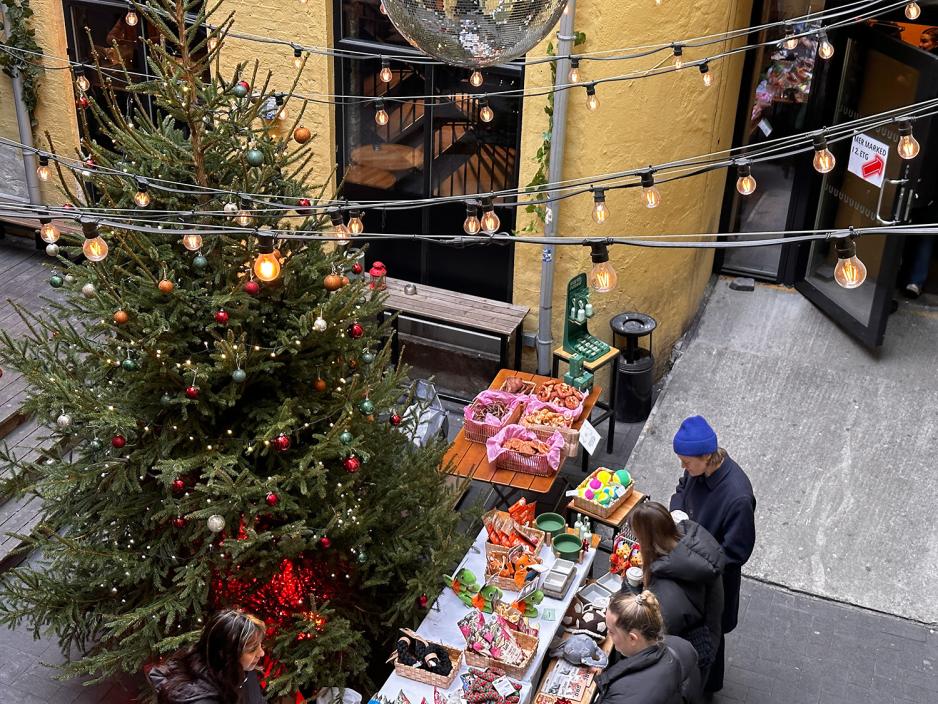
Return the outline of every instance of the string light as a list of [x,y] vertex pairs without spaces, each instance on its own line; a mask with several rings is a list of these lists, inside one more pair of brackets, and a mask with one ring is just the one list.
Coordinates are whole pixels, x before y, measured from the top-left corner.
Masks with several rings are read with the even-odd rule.
[[393,77],[392,70],[391,72],[389,61],[387,58],[381,58],[381,68],[379,73],[379,77],[382,82],[386,83],[390,83]]
[[297,46],[295,46],[293,52],[293,64],[296,69],[300,69],[303,63],[302,50]]
[[243,227],[247,227],[251,225],[253,221],[253,218],[250,212],[250,203],[242,203],[242,207],[237,211],[234,219],[235,223]]
[[82,250],[85,258],[92,262],[99,262],[106,258],[108,251],[108,246],[98,232],[96,221],[90,220],[84,220],[81,224],[85,239],[82,245]]
[[595,84],[592,83],[586,86],[586,93],[587,95],[586,106],[589,111],[594,112],[598,109],[600,104],[597,95],[596,96]]
[[480,222],[481,230],[487,234],[493,234],[498,231],[500,224],[500,220],[495,212],[492,199],[488,198],[483,201],[483,215]]
[[609,210],[605,201],[605,194],[604,189],[598,188],[593,191],[594,203],[592,211],[592,218],[595,223],[600,225],[606,222],[609,216]]
[[919,154],[920,148],[919,143],[912,134],[912,125],[910,120],[901,120],[898,126],[899,138],[897,150],[900,157],[907,160],[915,158]]
[[208,39],[208,48],[210,52],[214,52],[219,45],[219,41],[218,37],[213,36]]
[[833,170],[836,164],[836,160],[833,154],[828,150],[825,134],[819,134],[814,137],[814,144],[815,154],[813,158],[813,167],[820,173],[824,174]]
[[389,120],[389,116],[385,109],[384,101],[379,99],[376,103],[375,121],[377,125],[384,126],[388,124]]
[[283,121],[287,119],[288,115],[288,111],[285,105],[285,98],[279,94],[275,96],[275,103],[279,109],[277,115],[277,119]]
[[258,243],[258,255],[253,264],[253,273],[260,281],[269,282],[276,280],[279,276],[281,271],[281,264],[274,253],[273,242],[273,238],[269,236],[263,235],[257,237]]
[[700,63],[699,70],[702,75],[702,78],[704,86],[709,87],[712,85],[713,79],[712,75],[709,70],[708,62]]
[[124,20],[127,25],[132,27],[137,25],[139,20],[138,16],[134,10],[131,10],[126,13]]
[[467,203],[466,212],[466,218],[464,222],[464,232],[469,235],[477,235],[481,229],[481,224],[478,215],[478,206],[474,203]]
[[673,52],[674,60],[673,64],[676,69],[679,69],[683,67],[683,46],[679,44],[675,44],[673,47]]
[[363,218],[363,212],[360,210],[351,210],[349,214],[348,231],[353,235],[358,235],[364,233]]
[[482,122],[489,123],[494,119],[494,113],[491,107],[490,107],[487,99],[481,99],[480,106],[479,117]]
[[341,238],[336,242],[341,245],[346,245],[350,242],[347,236],[351,234],[348,227],[344,223],[342,214],[339,209],[332,209],[330,212],[330,218],[334,234]]
[[85,74],[83,66],[75,69],[75,82],[80,91],[87,92],[90,87],[90,82]]
[[185,248],[190,251],[197,251],[202,248],[203,239],[201,235],[195,234],[189,234],[182,237],[182,243]]
[[484,78],[480,71],[474,70],[471,74],[469,80],[470,85],[477,88],[482,86],[484,82]]
[[38,158],[37,175],[40,180],[47,183],[51,177],[51,169],[49,165],[49,158],[47,154],[40,153]]
[[40,218],[40,238],[45,242],[49,244],[53,244],[59,240],[61,234],[56,225],[51,222],[48,218]]
[[140,208],[147,207],[151,202],[151,197],[148,188],[148,182],[142,178],[137,178],[137,191],[133,198],[135,204]]
[[655,185],[653,171],[650,170],[645,172],[641,176],[641,184],[642,200],[646,208],[655,208],[661,203],[661,196],[659,191]]
[[787,27],[785,33],[785,38],[782,42],[782,47],[787,50],[791,51],[797,48],[800,39],[796,37],[794,31],[791,27]]
[[905,7],[904,12],[906,17],[910,20],[915,20],[920,16],[921,12],[921,8],[917,2],[913,1],[908,3]]
[[867,269],[860,259],[856,256],[855,236],[849,236],[835,239],[835,247],[838,260],[834,270],[834,277],[837,284],[846,289],[856,288],[863,284],[867,275]]
[[819,41],[818,46],[818,56],[823,59],[828,60],[834,55],[835,50],[833,44],[830,42],[826,31],[821,31],[818,36]]
[[586,277],[589,287],[598,293],[604,293],[612,291],[617,286],[617,274],[614,268],[609,262],[608,246],[603,243],[590,243],[593,266]]
[[755,179],[751,174],[751,168],[749,162],[738,165],[737,170],[737,180],[736,187],[738,192],[742,195],[750,195],[756,190],[757,184]]
[[579,57],[571,57],[570,62],[570,69],[568,75],[568,83],[578,83],[580,80],[579,61]]

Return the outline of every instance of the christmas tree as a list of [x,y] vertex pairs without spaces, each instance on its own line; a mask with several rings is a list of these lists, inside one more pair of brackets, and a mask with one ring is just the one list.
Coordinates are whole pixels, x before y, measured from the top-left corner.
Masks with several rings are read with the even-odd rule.
[[[338,213],[306,181],[312,151],[298,99],[268,92],[255,64],[222,76],[217,60],[233,18],[204,30],[214,11],[199,1],[154,0],[135,9],[157,36],[147,40],[153,80],[109,72],[96,93],[80,94],[85,134],[78,160],[47,150],[75,210],[52,209],[54,216],[80,215],[84,241],[71,240],[47,222],[42,233],[59,259],[50,283],[62,291],[53,316],[40,319],[22,310],[32,333],[18,341],[2,335],[0,360],[21,370],[33,388],[26,409],[50,427],[56,442],[48,460],[24,463],[4,455],[14,472],[2,488],[17,495],[35,494],[43,503],[42,521],[27,542],[42,559],[7,573],[0,587],[0,622],[13,626],[25,621],[85,653],[64,668],[70,675],[133,672],[194,639],[207,612],[233,604],[259,614],[268,623],[268,684],[272,694],[362,683],[368,664],[383,661],[396,627],[415,623],[440,579],[466,547],[439,468],[444,448],[439,440],[419,448],[413,441],[415,414],[406,413],[410,392],[405,369],[391,367],[387,324],[379,324],[382,294],[361,275],[360,250],[335,238]],[[120,111],[113,87],[119,82],[138,108],[130,115]],[[295,121],[283,137],[280,109],[294,103]],[[87,130],[92,118],[108,139],[90,140]]]

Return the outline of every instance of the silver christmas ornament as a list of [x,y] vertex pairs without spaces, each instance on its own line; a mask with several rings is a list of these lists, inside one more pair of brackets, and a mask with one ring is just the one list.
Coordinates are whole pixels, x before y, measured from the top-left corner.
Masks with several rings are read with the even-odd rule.
[[324,332],[327,328],[327,321],[319,315],[313,323],[313,329],[318,332]]
[[71,417],[67,414],[63,413],[56,420],[57,426],[61,429],[66,429],[70,426],[72,421]]
[[48,255],[53,257],[58,256],[60,248],[56,243],[51,243],[46,246],[45,250]]
[[225,526],[225,522],[223,517],[217,514],[210,516],[207,520],[207,527],[211,532],[216,533],[221,532]]
[[82,293],[85,297],[90,298],[95,296],[96,292],[95,286],[89,282],[84,285],[81,290]]
[[66,274],[64,278],[65,283],[70,285],[70,284],[74,283],[74,276],[70,274]]
[[503,63],[522,56],[544,38],[557,23],[566,5],[566,0],[498,0],[483,3],[475,0],[384,0],[384,6],[390,19],[399,32],[415,47],[448,64],[472,68],[479,68]]
[[227,202],[224,206],[224,211],[226,215],[233,216],[239,211],[239,207],[237,203],[233,202]]

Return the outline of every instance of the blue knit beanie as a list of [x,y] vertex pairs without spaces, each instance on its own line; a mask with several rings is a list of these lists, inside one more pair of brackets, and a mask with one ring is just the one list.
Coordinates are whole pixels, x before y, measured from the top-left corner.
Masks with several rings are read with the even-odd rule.
[[702,416],[697,415],[686,418],[682,423],[673,440],[673,449],[676,454],[686,456],[700,456],[709,454],[717,451],[718,445],[716,433]]

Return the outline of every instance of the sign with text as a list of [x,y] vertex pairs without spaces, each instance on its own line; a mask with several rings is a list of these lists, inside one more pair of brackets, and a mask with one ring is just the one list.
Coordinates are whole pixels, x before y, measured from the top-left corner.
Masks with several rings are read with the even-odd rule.
[[881,187],[885,176],[885,171],[889,150],[888,145],[864,134],[857,134],[852,139],[848,165],[848,171],[856,175],[865,181],[877,187]]

